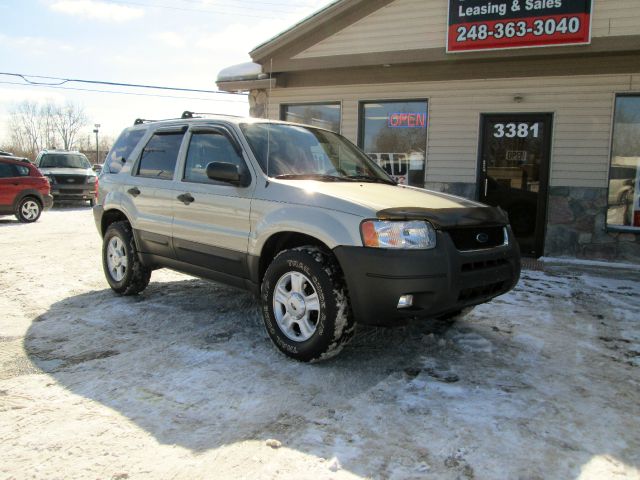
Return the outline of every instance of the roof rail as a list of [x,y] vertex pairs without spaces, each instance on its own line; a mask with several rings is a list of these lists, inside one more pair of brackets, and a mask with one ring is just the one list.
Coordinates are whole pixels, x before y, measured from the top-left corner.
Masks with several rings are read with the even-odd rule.
[[144,123],[155,122],[156,120],[145,119],[141,118],[136,118],[134,121],[134,125],[139,125]]
[[181,116],[181,119],[184,119],[199,118],[195,116],[199,116],[212,115],[218,116],[235,117],[238,117],[235,115],[225,114],[206,112],[200,112],[184,111]]

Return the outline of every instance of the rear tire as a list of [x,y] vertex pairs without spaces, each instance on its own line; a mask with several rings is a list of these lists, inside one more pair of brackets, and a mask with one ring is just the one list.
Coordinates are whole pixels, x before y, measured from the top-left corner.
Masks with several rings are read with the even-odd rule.
[[323,360],[336,356],[354,335],[354,322],[342,273],[334,257],[313,246],[306,246],[280,252],[268,267],[261,286],[261,297],[264,322],[268,335],[279,350],[291,358],[305,362]]
[[138,294],[146,288],[150,280],[151,270],[143,265],[138,256],[134,238],[130,224],[126,220],[113,223],[108,227],[103,240],[103,267],[106,278],[112,289],[117,293],[125,296]]
[[36,198],[32,197],[26,197],[21,199],[16,208],[15,215],[18,220],[23,223],[31,223],[37,221],[41,214],[42,210],[42,206]]

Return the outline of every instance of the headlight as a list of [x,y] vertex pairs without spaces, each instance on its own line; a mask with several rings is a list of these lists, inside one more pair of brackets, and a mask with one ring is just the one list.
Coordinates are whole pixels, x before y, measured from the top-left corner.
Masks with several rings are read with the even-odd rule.
[[88,176],[86,180],[86,183],[95,183],[97,176]]
[[369,220],[361,223],[361,232],[364,246],[369,247],[396,249],[431,249],[436,247],[436,233],[434,228],[429,222],[423,221],[393,221]]
[[55,178],[53,175],[49,174],[44,174],[44,176],[48,179],[50,184],[54,184],[56,183]]

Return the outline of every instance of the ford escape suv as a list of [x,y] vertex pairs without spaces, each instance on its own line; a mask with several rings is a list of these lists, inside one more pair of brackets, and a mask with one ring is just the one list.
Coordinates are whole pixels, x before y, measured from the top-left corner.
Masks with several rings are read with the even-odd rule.
[[44,150],[36,157],[35,164],[48,179],[51,185],[51,193],[54,198],[54,202],[67,201],[88,201],[90,205],[94,206],[97,186],[97,175],[93,170],[90,163],[85,155],[79,152],[55,150]]
[[321,360],[337,354],[353,335],[355,324],[395,325],[410,317],[452,316],[466,308],[487,301],[513,288],[520,275],[520,253],[503,211],[459,197],[396,184],[378,165],[342,136],[319,128],[283,122],[221,116],[200,119],[185,111],[182,119],[149,122],[138,120],[121,134],[107,157],[101,176],[97,205],[93,209],[98,230],[103,239],[102,258],[107,281],[115,292],[124,295],[138,294],[148,285],[152,270],[166,267],[253,291],[259,296],[266,330],[277,348],[287,355],[301,361]]

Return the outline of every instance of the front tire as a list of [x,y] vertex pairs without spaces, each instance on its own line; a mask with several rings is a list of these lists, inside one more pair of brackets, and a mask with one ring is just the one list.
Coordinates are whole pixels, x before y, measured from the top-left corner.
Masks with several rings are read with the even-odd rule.
[[306,246],[280,252],[272,262],[265,273],[261,289],[261,297],[263,314],[266,330],[276,347],[286,355],[297,360],[307,362],[327,359],[337,355],[353,336],[354,330],[354,322],[349,303],[348,294],[341,271],[333,256],[322,251],[318,247]]
[[150,280],[151,270],[142,264],[138,256],[134,238],[130,224],[123,221],[113,223],[108,227],[103,240],[103,267],[106,278],[112,289],[117,293],[125,296],[138,294],[146,288]]
[[23,223],[31,223],[37,221],[40,216],[42,211],[42,207],[39,201],[32,197],[25,197],[17,204],[15,215],[18,220]]

